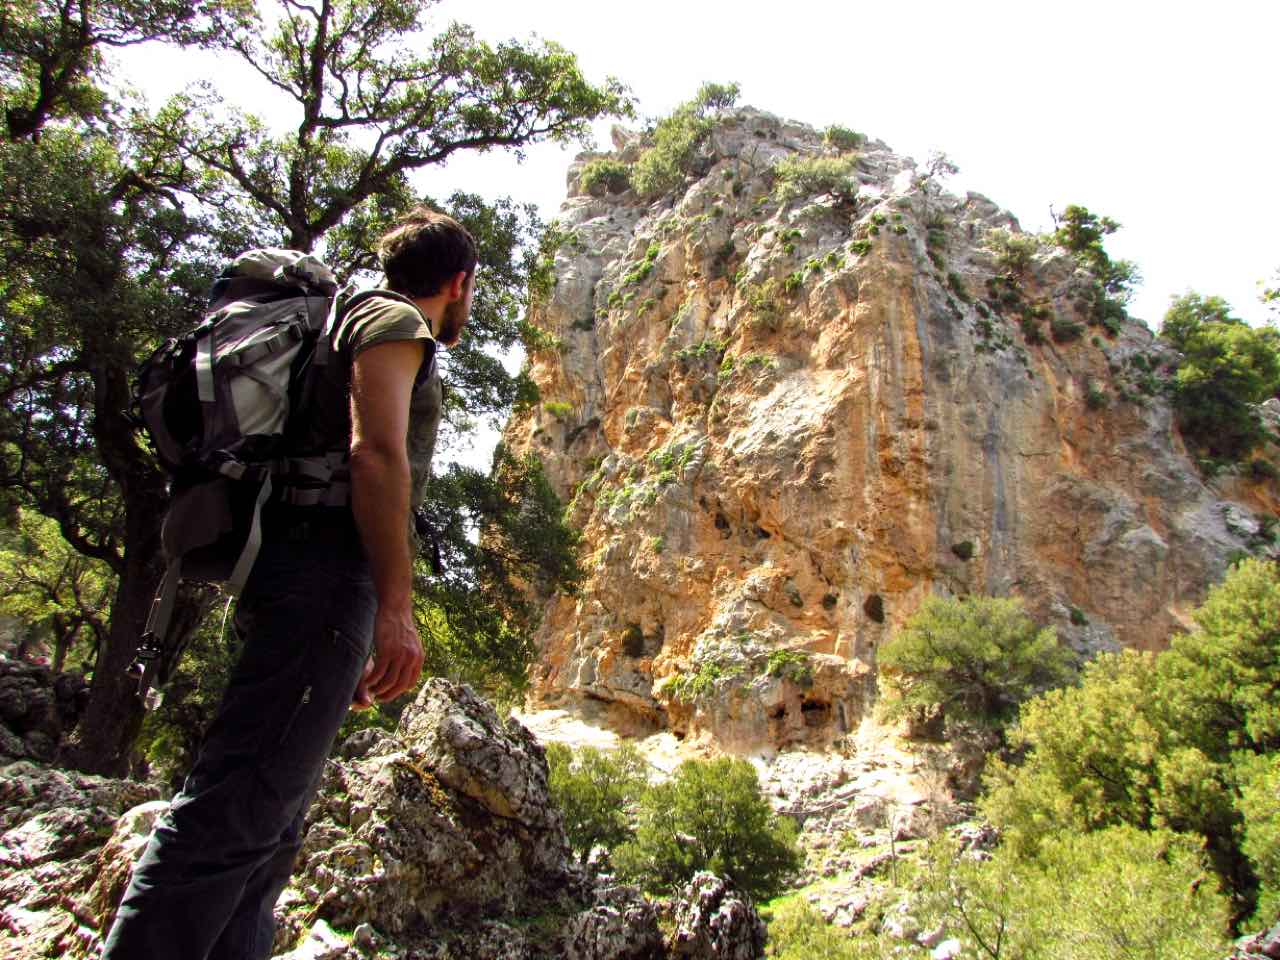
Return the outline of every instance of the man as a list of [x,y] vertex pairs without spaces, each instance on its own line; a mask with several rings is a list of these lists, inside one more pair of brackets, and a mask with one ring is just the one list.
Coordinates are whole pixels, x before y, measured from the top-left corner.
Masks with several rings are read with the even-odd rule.
[[477,258],[473,239],[455,220],[419,206],[384,235],[379,250],[389,289],[413,302],[373,296],[345,314],[334,333],[334,347],[344,363],[331,364],[314,411],[308,411],[308,437],[329,435],[333,449],[349,451],[350,506],[293,507],[284,502],[263,511],[264,542],[235,612],[242,653],[194,768],[155,831],[131,879],[105,947],[108,960],[232,960],[269,957],[274,934],[273,905],[291,875],[305,817],[345,711],[387,701],[412,688],[424,660],[412,609],[412,506],[421,500],[441,414],[442,388],[434,361],[435,346],[456,344],[470,312]]

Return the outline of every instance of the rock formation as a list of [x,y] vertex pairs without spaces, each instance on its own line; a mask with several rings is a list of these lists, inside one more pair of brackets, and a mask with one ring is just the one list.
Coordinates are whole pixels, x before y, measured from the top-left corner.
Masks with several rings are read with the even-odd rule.
[[[555,285],[530,312],[543,340],[529,361],[542,401],[513,417],[504,436],[511,449],[539,454],[584,538],[585,588],[547,603],[532,706],[590,708],[621,732],[708,735],[721,748],[742,752],[833,744],[858,726],[875,694],[876,648],[931,594],[1014,594],[1081,652],[1119,646],[1158,649],[1221,575],[1232,552],[1259,548],[1262,515],[1280,506],[1275,481],[1230,475],[1207,484],[1183,446],[1158,385],[1175,356],[1143,324],[1126,319],[1096,326],[1099,283],[1071,253],[1043,241],[1015,268],[1000,259],[999,238],[1028,239],[1011,215],[980,195],[950,196],[933,176],[876,141],[842,154],[808,128],[747,108],[720,114],[683,186],[654,200],[580,185],[586,155],[571,168],[552,267]],[[791,184],[788,196],[777,190],[777,160],[825,157],[849,161],[857,191]],[[634,137],[618,132],[616,159],[631,163],[639,151]]]
[[[436,960],[457,957],[501,957],[505,960],[658,960],[669,955],[653,905],[635,889],[580,869],[569,852],[560,812],[549,796],[544,751],[519,723],[500,720],[492,707],[464,687],[430,679],[394,734],[370,729],[348,739],[341,758],[331,762],[308,820],[305,842],[292,883],[276,905],[278,954],[295,960],[376,956]],[[23,958],[95,956],[156,817],[166,808],[153,786],[68,774],[22,761],[4,767],[0,779],[0,955]],[[682,958],[762,957],[762,926],[754,910],[715,877],[701,877],[687,907],[677,906]]]

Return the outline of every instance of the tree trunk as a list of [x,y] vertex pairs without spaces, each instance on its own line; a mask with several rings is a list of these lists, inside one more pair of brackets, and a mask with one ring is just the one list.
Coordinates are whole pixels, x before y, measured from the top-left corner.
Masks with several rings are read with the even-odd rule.
[[63,746],[60,757],[61,764],[89,773],[118,777],[128,775],[132,746],[139,733],[145,710],[134,680],[125,674],[133,660],[163,570],[159,546],[159,512],[155,511],[149,523],[128,522],[130,536],[126,542],[124,571],[119,580],[109,629],[92,677],[88,703],[71,737]]

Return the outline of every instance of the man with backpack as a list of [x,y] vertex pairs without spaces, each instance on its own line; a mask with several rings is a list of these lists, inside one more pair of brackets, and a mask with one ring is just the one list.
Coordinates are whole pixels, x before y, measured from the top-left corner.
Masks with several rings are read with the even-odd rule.
[[474,241],[463,226],[443,215],[419,206],[382,237],[379,252],[389,290],[385,295],[364,295],[339,317],[329,339],[337,362],[327,364],[306,411],[305,445],[311,453],[324,446],[335,469],[320,492],[305,476],[281,476],[261,514],[261,544],[236,608],[235,621],[242,651],[195,767],[157,826],[121,904],[103,953],[108,960],[265,958],[272,952],[274,903],[291,875],[306,813],[346,710],[389,700],[413,688],[424,661],[412,606],[413,508],[421,501],[441,415],[443,391],[435,363],[435,344],[455,344],[469,316],[477,258]]

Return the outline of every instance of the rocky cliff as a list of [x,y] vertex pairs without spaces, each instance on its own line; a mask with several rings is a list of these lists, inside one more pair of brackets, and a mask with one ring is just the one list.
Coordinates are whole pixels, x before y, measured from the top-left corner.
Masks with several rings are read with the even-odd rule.
[[[1119,646],[1160,648],[1237,551],[1267,549],[1262,517],[1280,507],[1275,481],[1228,474],[1206,484],[1179,436],[1160,386],[1176,358],[1141,322],[1099,315],[1100,283],[1071,252],[1022,234],[1014,217],[981,195],[952,196],[936,175],[874,141],[841,151],[812,129],[741,108],[718,116],[682,187],[644,200],[617,178],[581,185],[587,155],[572,166],[552,264],[554,284],[529,315],[543,335],[529,362],[542,402],[513,417],[504,434],[510,448],[538,453],[584,536],[585,585],[579,596],[549,602],[541,629],[533,706],[593,705],[618,731],[703,736],[737,752],[833,744],[858,726],[875,696],[876,648],[931,594],[1017,595],[1066,642],[1083,651]],[[814,176],[781,183],[778,164],[823,157],[848,170],[840,190]],[[615,160],[632,163],[640,150],[639,136],[615,131]]]

